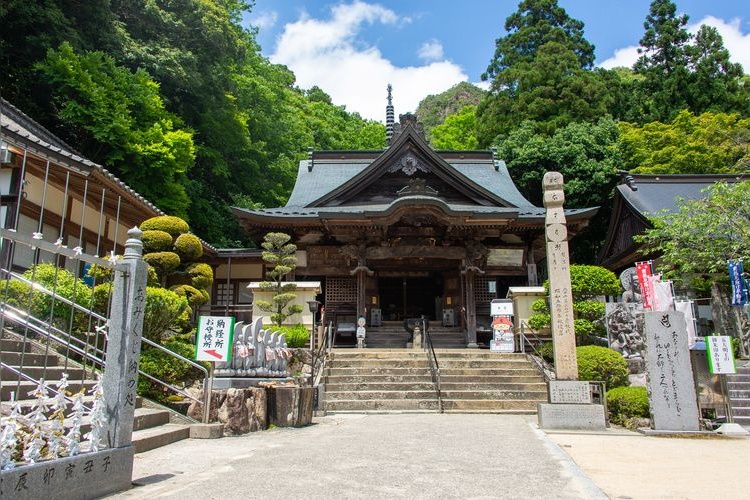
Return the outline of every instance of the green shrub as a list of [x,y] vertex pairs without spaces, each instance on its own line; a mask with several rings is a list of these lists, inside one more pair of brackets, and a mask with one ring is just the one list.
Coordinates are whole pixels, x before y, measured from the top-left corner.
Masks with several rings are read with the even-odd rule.
[[649,406],[648,395],[646,387],[636,386],[630,387],[618,387],[608,390],[606,394],[607,402],[607,406],[611,421],[623,425],[631,418],[640,418],[649,417]]
[[[60,300],[54,299],[49,295],[40,291],[31,292],[31,287],[23,282],[12,280],[8,284],[6,299],[8,303],[41,319],[49,320],[53,325],[64,330],[68,330],[72,316],[73,322],[73,333],[80,333],[88,330],[88,315],[71,307]],[[51,264],[43,263],[32,267],[22,274],[24,278],[38,284],[48,290],[85,308],[90,308],[93,290],[82,280],[63,268],[59,268]],[[6,297],[6,291],[4,286],[0,293],[2,297]]]
[[532,303],[531,310],[536,313],[549,313],[548,305],[546,299],[537,299]]
[[174,244],[174,250],[185,262],[193,261],[199,258],[203,255],[203,247],[199,238],[195,235],[186,233],[177,237]]
[[582,339],[582,338],[595,335],[597,331],[596,326],[590,321],[587,319],[579,318],[574,320],[574,329],[577,339]]
[[214,275],[213,270],[210,265],[203,263],[193,263],[185,270],[191,279],[191,284],[198,289],[209,289],[214,280]]
[[203,295],[202,291],[197,289],[190,285],[182,284],[170,288],[170,290],[177,294],[186,298],[188,302],[191,307],[197,307],[206,303],[207,301],[207,297]]
[[546,341],[541,343],[537,346],[537,350],[543,359],[549,363],[554,363],[554,353],[553,342],[550,341]]
[[143,255],[143,258],[148,264],[154,268],[159,275],[163,275],[171,272],[178,268],[181,262],[180,258],[175,252],[154,252]]
[[627,362],[620,354],[612,349],[598,346],[582,346],[577,348],[578,374],[580,380],[597,381],[605,381],[607,389],[629,385],[628,376],[629,372]]
[[272,330],[286,335],[285,339],[288,347],[295,348],[303,347],[309,340],[311,331],[302,324],[298,324],[291,326],[276,326],[272,327]]
[[142,231],[155,230],[163,231],[169,233],[174,238],[189,231],[189,226],[182,218],[171,216],[158,216],[146,220],[141,223],[140,228]]
[[536,331],[549,327],[551,323],[551,317],[549,313],[539,313],[531,316],[528,320],[528,326]]
[[185,325],[180,325],[178,321],[188,307],[187,299],[167,289],[152,287],[147,287],[146,292],[146,306],[144,318],[143,332],[143,336],[153,341],[161,341],[164,333],[170,329],[170,326],[182,329]]
[[[144,315],[143,336],[155,342],[160,342],[165,331],[172,329],[182,332],[190,318],[191,312],[186,298],[166,289],[155,287],[146,287],[146,304]],[[94,310],[100,314],[106,315],[112,286],[109,282],[95,286],[93,293],[93,302]],[[187,310],[187,316],[184,315]]]
[[144,247],[144,253],[167,251],[172,249],[174,238],[167,232],[160,230],[147,230],[143,232],[142,240]]
[[573,296],[578,299],[603,295],[618,295],[622,290],[620,282],[618,278],[614,273],[603,267],[587,265],[571,265],[570,268],[572,291]]
[[576,315],[576,317],[591,320],[596,320],[603,317],[605,313],[605,305],[603,302],[592,300],[581,300],[573,303],[573,309]]

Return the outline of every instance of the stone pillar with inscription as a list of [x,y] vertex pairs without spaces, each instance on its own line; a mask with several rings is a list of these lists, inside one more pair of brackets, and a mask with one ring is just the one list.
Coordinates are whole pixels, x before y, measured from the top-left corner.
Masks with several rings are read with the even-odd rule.
[[564,201],[563,176],[557,172],[547,172],[543,179],[544,204],[546,208],[545,229],[548,271],[550,286],[551,327],[554,347],[555,375],[558,380],[577,380],[578,375],[570,273],[570,267],[566,221],[563,206]]
[[107,447],[114,448],[129,446],[132,440],[133,424],[136,399],[139,359],[146,302],[147,264],[142,258],[143,245],[141,241],[142,232],[136,227],[128,231],[129,238],[126,242],[123,258],[116,266],[112,300],[112,310],[109,322],[108,342],[106,356],[106,366],[103,378],[103,382],[108,420]]

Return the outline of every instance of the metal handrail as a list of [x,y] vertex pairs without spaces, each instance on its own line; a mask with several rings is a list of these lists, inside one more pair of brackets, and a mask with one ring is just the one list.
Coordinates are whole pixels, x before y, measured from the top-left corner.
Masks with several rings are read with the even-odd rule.
[[[98,365],[102,370],[105,366],[104,351],[96,346],[91,346],[75,336],[4,302],[0,307],[0,313],[4,317],[68,348],[77,354]],[[168,349],[164,346],[142,337],[143,342],[203,372],[203,393],[204,397],[202,401],[183,389],[178,388],[147,373],[139,368],[138,372],[150,380],[184,397],[203,404],[202,423],[208,423],[210,394],[208,390],[209,378],[209,372],[205,367]],[[63,297],[39,284],[31,282],[15,273],[2,269],[3,273],[33,286],[34,290],[38,291],[72,307],[92,316],[96,320],[106,323],[108,319],[97,313]],[[87,349],[82,349],[76,346],[75,343],[83,344]],[[102,356],[97,357],[91,351]],[[62,334],[65,338],[57,337]]]
[[[521,320],[521,331],[519,332],[520,348],[521,352],[527,355],[530,360],[534,363],[538,370],[543,376],[546,383],[551,380],[555,380],[555,375],[554,368],[546,361],[526,335],[525,330],[526,327],[530,331],[537,343],[541,343],[541,339],[533,329],[527,325],[525,321]],[[533,355],[526,354],[526,344],[533,350]]]
[[432,380],[435,385],[438,402],[438,408],[440,414],[444,412],[441,389],[441,385],[439,365],[432,340],[431,335],[426,326],[426,321],[423,316],[422,321],[422,326],[425,340],[424,345],[426,350],[431,373]]
[[325,330],[321,344],[318,348],[314,359],[320,360],[320,368],[316,370],[313,363],[312,371],[318,374],[314,377],[311,376],[311,380],[313,380],[312,387],[319,386],[324,372],[327,359],[330,355],[331,349],[332,330],[333,326],[331,321]]

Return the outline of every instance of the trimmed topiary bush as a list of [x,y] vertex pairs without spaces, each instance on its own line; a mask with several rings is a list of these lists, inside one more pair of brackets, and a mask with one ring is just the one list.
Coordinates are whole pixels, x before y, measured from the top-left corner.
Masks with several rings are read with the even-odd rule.
[[628,376],[629,372],[627,362],[621,354],[609,348],[590,345],[588,346],[582,346],[577,348],[578,374],[580,380],[597,381],[604,381],[608,389],[617,387],[626,386],[629,384]]
[[605,268],[599,266],[585,265],[571,265],[570,268],[572,291],[573,296],[577,299],[588,298],[601,295],[617,295],[622,291],[621,284],[617,276],[612,272]]
[[159,216],[143,221],[140,225],[141,231],[156,230],[167,232],[174,238],[189,231],[189,225],[182,218],[171,216],[164,216]]
[[188,302],[191,307],[197,307],[206,303],[207,301],[207,297],[203,295],[202,291],[197,289],[191,285],[183,284],[184,285],[179,285],[169,288],[175,293],[186,298]]
[[185,270],[191,279],[191,284],[198,289],[207,289],[212,285],[214,278],[213,270],[210,265],[203,263],[193,263]]
[[174,250],[185,262],[193,261],[199,258],[203,255],[203,248],[200,240],[196,235],[186,233],[177,237],[174,244]]
[[167,251],[173,250],[172,249],[174,239],[172,235],[164,231],[158,230],[147,230],[143,232],[142,240],[144,247],[144,253]]
[[165,274],[175,270],[180,266],[181,261],[179,255],[173,252],[154,252],[143,255],[143,258],[148,264],[154,268],[158,274],[163,276]]

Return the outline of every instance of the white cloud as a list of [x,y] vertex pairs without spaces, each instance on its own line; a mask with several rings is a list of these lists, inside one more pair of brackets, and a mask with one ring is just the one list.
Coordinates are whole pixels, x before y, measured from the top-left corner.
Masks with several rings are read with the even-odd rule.
[[606,69],[609,69],[617,67],[626,67],[631,68],[639,56],[637,46],[630,46],[624,48],[616,49],[614,55],[600,63],[599,66]]
[[[699,29],[701,25],[708,25],[716,28],[723,40],[725,48],[729,51],[731,60],[742,65],[746,73],[750,70],[750,33],[746,34],[742,33],[740,18],[735,18],[728,22],[713,16],[707,16],[696,23],[689,25],[687,30],[694,35]],[[609,69],[616,67],[632,67],[638,58],[637,46],[631,46],[623,48],[616,49],[614,55],[600,63],[600,67]]]
[[439,41],[435,39],[431,39],[431,40],[424,42],[420,47],[417,54],[418,54],[419,58],[425,61],[434,61],[439,60],[443,58],[443,45]]
[[273,11],[263,11],[258,13],[251,16],[248,21],[250,25],[256,27],[260,29],[267,29],[271,28],[276,24],[278,16],[277,12]]
[[750,33],[744,34],[741,29],[741,19],[735,18],[728,22],[713,16],[706,16],[697,23],[690,25],[688,29],[693,34],[697,32],[701,25],[707,25],[716,28],[720,35],[722,36],[725,48],[729,51],[731,61],[742,65],[745,72],[750,71]]
[[295,73],[298,85],[304,89],[317,85],[330,95],[335,104],[345,105],[349,111],[356,111],[366,118],[383,121],[385,117],[386,87],[389,82],[393,85],[394,105],[398,114],[415,110],[420,100],[427,95],[439,93],[468,78],[459,66],[449,61],[434,61],[421,66],[398,67],[384,57],[377,47],[368,44],[358,36],[364,24],[379,24],[396,26],[410,22],[409,18],[399,17],[395,12],[380,5],[356,1],[349,4],[340,4],[332,8],[330,19],[315,19],[304,13],[296,22],[286,25],[270,58],[273,62],[286,65]]

